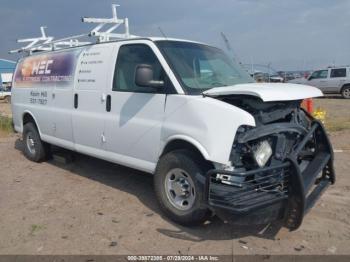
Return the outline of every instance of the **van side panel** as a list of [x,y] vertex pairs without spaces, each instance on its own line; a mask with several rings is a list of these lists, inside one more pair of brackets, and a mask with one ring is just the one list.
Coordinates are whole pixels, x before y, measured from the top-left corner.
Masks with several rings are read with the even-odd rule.
[[74,77],[77,59],[82,49],[79,48],[62,51],[43,53],[27,57],[19,61],[17,65],[13,80],[12,99],[12,107],[15,130],[19,132],[23,132],[23,117],[25,113],[29,113],[36,121],[41,136],[44,141],[59,145],[65,147],[72,148],[73,142],[71,123],[71,117],[70,98],[74,83]]
[[109,87],[111,71],[111,57],[113,48],[113,44],[105,45],[93,45],[85,48],[79,58],[78,63],[74,88],[74,94],[76,101],[75,108],[72,109],[72,118],[75,147],[77,151],[92,155],[103,155],[105,147],[104,130],[105,120],[108,113],[106,110],[106,95],[105,91],[107,84]]
[[50,117],[53,113],[53,108],[52,93],[55,86],[48,86],[41,83],[41,78],[44,74],[39,68],[42,61],[46,61],[46,57],[42,56],[32,56],[34,57],[29,57],[22,60],[18,63],[14,76],[12,92],[12,106],[15,129],[21,133],[23,130],[23,117],[25,113],[29,113],[37,122],[37,124],[40,134],[48,136],[53,136],[52,123]]
[[229,165],[229,158],[236,132],[239,126],[244,125],[255,126],[255,121],[252,115],[243,110],[213,98],[198,96],[168,95],[166,106],[166,113],[162,129],[162,135],[160,153],[161,154],[165,146],[174,139],[181,139],[191,143],[201,152],[204,158],[210,161],[225,165]]

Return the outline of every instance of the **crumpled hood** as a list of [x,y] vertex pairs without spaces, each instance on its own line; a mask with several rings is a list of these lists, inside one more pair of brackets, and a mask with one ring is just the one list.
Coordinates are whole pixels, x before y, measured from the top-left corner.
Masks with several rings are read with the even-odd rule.
[[249,83],[247,84],[239,84],[232,86],[213,88],[204,92],[202,94],[214,97],[220,96],[231,95],[249,95],[259,97],[265,102],[272,101],[281,101],[300,100],[313,97],[318,97],[323,96],[323,93],[317,88],[311,86],[305,85],[286,83]]

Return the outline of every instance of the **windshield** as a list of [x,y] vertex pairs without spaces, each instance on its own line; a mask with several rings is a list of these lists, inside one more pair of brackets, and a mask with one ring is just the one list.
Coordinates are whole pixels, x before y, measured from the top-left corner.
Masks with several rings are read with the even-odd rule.
[[200,44],[194,43],[175,41],[158,41],[157,44],[169,64],[182,85],[188,94],[199,94],[206,90],[217,87],[230,86],[241,83],[250,83],[254,81],[240,66],[236,64],[222,51],[220,49]]

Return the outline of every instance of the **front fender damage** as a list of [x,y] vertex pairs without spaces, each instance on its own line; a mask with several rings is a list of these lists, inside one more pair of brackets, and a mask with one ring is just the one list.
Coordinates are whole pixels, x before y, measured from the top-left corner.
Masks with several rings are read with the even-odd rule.
[[[223,219],[240,225],[263,224],[281,219],[285,226],[291,230],[297,229],[301,224],[305,215],[316,202],[329,185],[335,183],[335,174],[333,166],[333,150],[323,125],[301,109],[299,105],[290,110],[290,105],[297,102],[290,101],[283,112],[283,103],[278,102],[267,105],[247,98],[249,102],[230,98],[226,98],[230,103],[245,109],[254,115],[257,125],[256,127],[242,126],[237,130],[230,157],[233,169],[229,170],[218,168],[209,170],[207,174],[206,187],[208,204],[215,213]],[[271,155],[261,167],[254,154],[262,143],[268,144],[271,148]],[[277,119],[275,115],[269,119],[270,112],[279,109],[281,118]]]

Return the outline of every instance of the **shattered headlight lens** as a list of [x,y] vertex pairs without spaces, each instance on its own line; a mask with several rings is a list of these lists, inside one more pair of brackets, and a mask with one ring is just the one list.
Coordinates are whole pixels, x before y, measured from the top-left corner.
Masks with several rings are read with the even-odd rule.
[[259,143],[253,152],[254,158],[259,167],[264,167],[270,158],[272,154],[272,149],[268,141],[267,142],[266,140]]

